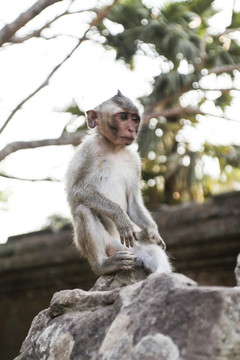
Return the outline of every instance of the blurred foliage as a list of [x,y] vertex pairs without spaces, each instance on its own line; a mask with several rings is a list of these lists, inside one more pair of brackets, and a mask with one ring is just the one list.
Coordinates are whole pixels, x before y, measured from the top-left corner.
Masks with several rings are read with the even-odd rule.
[[50,230],[54,232],[57,232],[64,229],[64,228],[68,228],[71,226],[71,222],[69,218],[62,217],[61,215],[55,214],[53,215],[52,215],[47,218],[47,222],[46,225],[43,226],[42,230]]
[[[118,4],[112,8],[110,16],[97,26],[96,30],[105,40],[103,46],[116,49],[116,58],[124,60],[129,67],[133,69],[137,55],[146,56],[158,62],[159,72],[153,79],[151,93],[140,99],[145,108],[145,115],[150,114],[142,129],[139,139],[139,150],[143,159],[143,187],[145,199],[154,206],[160,202],[175,203],[190,200],[202,200],[216,192],[240,189],[240,173],[238,169],[240,161],[240,147],[231,145],[227,146],[208,144],[203,144],[198,150],[193,151],[190,141],[184,138],[182,130],[186,127],[196,126],[206,104],[210,101],[214,110],[223,112],[218,117],[225,117],[224,111],[231,104],[232,98],[231,89],[235,87],[236,80],[239,76],[240,56],[240,49],[239,42],[236,37],[231,36],[230,29],[240,28],[240,15],[232,10],[232,16],[231,23],[224,33],[218,34],[210,29],[209,20],[217,13],[212,0],[165,1],[153,6],[150,1],[132,0],[120,0]],[[211,176],[207,170],[206,162],[211,164],[211,160],[219,168],[217,176]],[[68,110],[81,117],[81,111],[77,113],[76,108],[72,107]],[[225,78],[228,85],[220,86]]]
[[[216,109],[220,109],[224,112],[225,108],[231,104],[232,96],[230,90],[218,88],[218,78],[223,76],[220,68],[240,63],[240,49],[239,42],[227,32],[219,34],[209,31],[208,20],[217,13],[212,0],[177,1],[159,2],[159,7],[151,6],[150,2],[145,3],[139,0],[121,0],[119,4],[113,8],[108,20],[122,25],[122,31],[116,34],[112,32],[109,23],[105,21],[98,27],[98,31],[105,37],[105,46],[113,47],[116,51],[116,59],[122,59],[133,68],[136,55],[143,55],[159,60],[159,74],[153,79],[152,92],[140,99],[147,111],[155,109],[160,115],[152,118],[149,123],[143,127],[139,142],[139,148],[143,161],[144,194],[147,201],[154,205],[161,201],[172,203],[196,199],[201,200],[215,192],[238,188],[240,183],[239,164],[240,148],[236,146],[227,146],[204,144],[199,151],[192,151],[191,147],[181,134],[181,130],[186,126],[194,126],[198,121],[197,112],[201,113],[202,106],[208,101],[209,91],[204,85],[210,72],[215,73],[211,89],[219,92],[212,101]],[[219,173],[217,177],[211,178],[205,169],[208,159],[217,161],[219,166]],[[193,106],[197,113],[169,112],[169,116],[162,117],[160,112],[169,109],[183,108]],[[232,11],[232,21],[227,30],[240,27],[240,15]],[[231,71],[227,70],[230,83],[229,89],[233,87],[234,81],[239,75],[237,70]]]
[[70,120],[64,128],[63,131],[63,133],[71,133],[80,131],[87,130],[87,124],[85,120],[85,115],[84,111],[79,108],[78,104],[74,101],[63,111],[73,114]]
[[10,197],[11,195],[11,191],[8,189],[4,189],[6,190],[0,190],[0,206],[1,210],[5,210],[7,209],[7,205]]
[[8,194],[5,192],[0,191],[0,202],[7,202],[8,198]]
[[85,115],[84,111],[81,110],[75,101],[73,101],[73,102],[66,110],[65,108],[65,112],[71,113],[73,115],[78,116],[76,117],[83,116]]

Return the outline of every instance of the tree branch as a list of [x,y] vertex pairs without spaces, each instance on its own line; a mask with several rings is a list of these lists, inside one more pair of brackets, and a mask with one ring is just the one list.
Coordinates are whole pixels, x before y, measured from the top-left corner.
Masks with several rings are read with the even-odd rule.
[[[42,89],[48,85],[49,81],[58,69],[68,60],[81,44],[83,42],[88,39],[87,38],[87,34],[91,28],[104,19],[111,10],[114,5],[118,2],[118,0],[114,0],[112,4],[104,9],[102,12],[99,12],[89,25],[89,28],[86,30],[81,39],[80,38],[75,46],[67,56],[58,64],[57,64],[51,72],[43,83],[34,91],[22,101],[18,104],[8,117],[1,128],[0,129],[0,134],[1,134],[12,118],[19,109],[30,99],[35,95]],[[44,0],[40,0],[38,1],[42,1]]]
[[[219,38],[224,35],[227,35],[234,32],[240,31],[240,27],[238,28],[229,28],[224,31],[220,33],[214,34],[209,34],[207,31],[201,39],[200,38],[199,51],[200,49],[199,53],[201,61],[197,67],[199,69],[203,67],[206,61],[208,55],[206,51],[206,43],[207,39],[209,36],[217,38]],[[216,68],[211,69],[213,70],[218,69]],[[211,72],[211,71],[210,69],[209,72],[210,74]],[[214,73],[217,73],[214,71],[212,71]],[[225,72],[230,72],[228,71],[227,71]]]
[[170,104],[176,100],[184,93],[192,89],[191,86],[185,87],[187,86],[184,86],[180,88],[179,91],[172,95],[170,95],[159,101],[151,104],[151,105],[145,107],[144,113],[143,115],[143,119],[149,119],[155,116],[153,116],[151,115],[153,111],[162,111],[163,108],[167,106],[166,105]]
[[[81,10],[72,12],[69,11],[69,8],[62,13],[58,15],[50,21],[45,24],[40,28],[37,30],[33,31],[33,32],[21,37],[14,36],[10,38],[11,43],[18,44],[16,43],[21,43],[35,37],[36,38],[40,37],[40,36],[48,40],[48,38],[42,36],[41,33],[44,30],[50,27],[51,25],[62,17],[68,15],[73,15],[91,11],[97,13],[97,9],[95,8],[85,10]],[[54,38],[55,37],[51,37],[50,39]]]
[[228,28],[222,32],[217,34],[211,34],[211,36],[215,37],[219,37],[223,35],[226,35],[231,33],[240,31],[240,27],[236,28]]
[[213,88],[215,89],[207,88],[200,88],[198,89],[204,92],[205,91],[219,91],[223,93],[227,93],[231,91],[240,91],[240,89],[233,87],[229,88]]
[[38,0],[38,1],[11,23],[4,26],[0,31],[0,46],[9,41],[14,34],[31,20],[42,12],[43,10],[57,2],[62,1],[60,0]]
[[63,145],[72,145],[76,146],[80,144],[83,138],[86,134],[86,131],[82,131],[77,133],[69,134],[65,134],[59,137],[60,138],[47,139],[31,141],[19,141],[11,143],[5,146],[0,152],[0,161],[2,160],[12,153],[13,153],[20,150],[27,149],[31,149],[35,148],[48,146]]
[[203,67],[206,61],[207,57],[206,47],[206,43],[207,37],[210,35],[207,33],[205,33],[203,37],[200,40],[199,49],[199,53],[201,61],[200,62],[197,67],[198,69],[198,70],[202,67]]
[[34,179],[24,178],[8,175],[4,173],[1,173],[0,171],[0,177],[2,177],[13,180],[27,181],[34,182],[46,181],[53,182],[60,182],[60,180],[49,177],[45,178]]
[[218,75],[219,74],[226,72],[230,72],[234,70],[240,70],[240,64],[234,64],[232,65],[226,65],[215,67],[211,69],[208,70],[208,72],[209,74],[214,73]]
[[192,107],[188,106],[190,107],[177,107],[168,109],[160,110],[156,108],[153,108],[151,112],[148,108],[148,112],[143,114],[143,125],[146,125],[149,121],[152,118],[156,118],[161,116],[167,118],[180,115],[182,114],[195,115],[199,114],[203,115],[207,115],[207,114],[203,112],[198,108]]
[[197,115],[210,116],[212,117],[224,119],[228,121],[235,121],[239,123],[239,121],[234,119],[229,118],[224,115],[225,116],[219,116],[202,111],[199,107],[193,107],[189,106],[187,107],[177,107],[168,109],[160,110],[157,108],[153,108],[151,112],[148,108],[148,110],[147,114],[143,113],[143,120],[142,124],[143,126],[147,124],[151,118],[157,118],[161,116],[166,118],[175,117],[173,116],[193,115]]

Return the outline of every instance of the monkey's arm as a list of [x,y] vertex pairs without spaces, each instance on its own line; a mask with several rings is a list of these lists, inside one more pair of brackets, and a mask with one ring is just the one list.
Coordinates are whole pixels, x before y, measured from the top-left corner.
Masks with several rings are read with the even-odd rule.
[[[96,190],[88,191],[81,191],[83,190],[75,192],[77,203],[84,205],[93,210],[97,213],[104,215],[110,218],[115,224],[119,232],[120,236],[121,243],[126,245],[128,247],[133,246],[134,242],[134,238],[137,239],[136,233],[133,228],[133,226],[126,212],[122,210],[120,206],[106,197]],[[76,210],[77,212],[77,205]]]
[[166,246],[158,231],[158,227],[156,223],[153,219],[150,213],[146,208],[143,203],[142,198],[140,191],[140,189],[134,189],[134,190],[130,192],[128,200],[128,214],[131,220],[143,230],[146,232],[148,237],[149,241],[155,243],[159,245],[165,250]]

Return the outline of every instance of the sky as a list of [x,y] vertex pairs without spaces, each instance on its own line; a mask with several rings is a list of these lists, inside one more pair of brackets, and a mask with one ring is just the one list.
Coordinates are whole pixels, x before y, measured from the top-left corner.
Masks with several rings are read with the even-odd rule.
[[[115,61],[115,53],[112,49],[107,51],[100,46],[89,41],[83,43],[69,61],[64,64],[51,80],[49,86],[44,89],[32,99],[16,114],[0,137],[0,149],[10,142],[21,140],[30,140],[60,136],[62,130],[70,119],[70,115],[61,111],[74,101],[86,111],[94,107],[120,90],[135,101],[139,97],[147,94],[151,91],[150,82],[159,71],[159,61],[147,59],[141,55],[137,57],[134,72],[130,71],[122,61]],[[39,39],[32,39],[24,44],[0,48],[0,127],[15,106],[44,80],[56,63],[60,61],[74,45],[74,39],[63,37],[56,40],[46,41]],[[12,180],[0,177],[0,190],[7,194],[8,202],[0,204],[0,242],[5,242],[9,236],[41,229],[47,222],[46,218],[53,214],[69,217],[70,213],[66,200],[63,181],[55,183],[47,182],[35,182]],[[20,151],[8,157],[0,163],[0,171],[5,171],[10,175],[27,178],[42,178],[51,176],[62,180],[68,163],[74,153],[72,146],[64,146]],[[197,129],[187,128],[185,134],[193,140],[193,146],[199,146],[204,140],[213,138],[222,143],[240,143],[239,135],[240,131],[240,123],[236,121],[231,122],[231,126],[223,121],[219,128],[219,119],[211,119],[211,126],[206,126],[206,119],[201,118]],[[0,26],[15,19],[19,14],[36,1],[30,0],[10,0],[0,3]],[[217,7],[225,9],[214,21],[214,27],[219,31],[223,30],[228,18],[228,9],[231,5],[231,1],[217,0]],[[85,30],[85,16],[83,13],[83,26],[79,29],[79,20],[71,18],[71,23],[60,22],[55,29],[59,31],[67,26],[68,32],[74,33]],[[235,105],[230,109],[232,117],[237,119],[237,100]],[[42,19],[36,19],[28,26],[33,28],[41,23]],[[75,7],[86,6],[86,2],[78,1]],[[95,0],[88,0],[87,7],[94,6]],[[63,4],[59,3],[55,8],[56,12],[61,10]],[[52,32],[46,31],[46,37]]]

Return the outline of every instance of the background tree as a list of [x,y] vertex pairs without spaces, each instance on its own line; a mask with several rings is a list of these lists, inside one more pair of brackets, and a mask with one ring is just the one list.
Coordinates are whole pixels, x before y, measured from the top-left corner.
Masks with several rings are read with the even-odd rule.
[[[216,33],[209,25],[209,19],[215,15],[214,2],[210,0],[184,1],[179,2],[171,1],[167,2],[158,8],[145,5],[139,0],[127,0],[121,2],[113,8],[106,21],[98,24],[98,29],[105,38],[105,46],[115,47],[117,54],[117,59],[122,59],[133,68],[136,55],[141,54],[159,60],[159,74],[153,79],[152,90],[149,96],[140,98],[145,107],[143,136],[139,139],[140,150],[144,158],[144,176],[150,187],[147,192],[151,194],[152,202],[158,193],[167,202],[171,202],[197,198],[201,199],[213,192],[213,182],[208,181],[199,167],[203,166],[204,155],[213,158],[218,158],[221,169],[220,183],[224,184],[223,189],[233,188],[229,181],[232,175],[239,182],[239,172],[230,167],[238,168],[239,164],[239,146],[213,146],[206,143],[203,148],[193,152],[185,138],[182,129],[187,126],[194,126],[202,116],[210,116],[230,120],[227,109],[233,100],[234,92],[240,91],[237,83],[239,79],[240,57],[239,37],[234,36],[239,31],[240,21],[240,16],[234,9],[234,2],[229,26],[221,33]],[[111,22],[121,24],[121,31],[116,34],[111,33]],[[211,110],[208,105],[210,98],[212,105]]]

